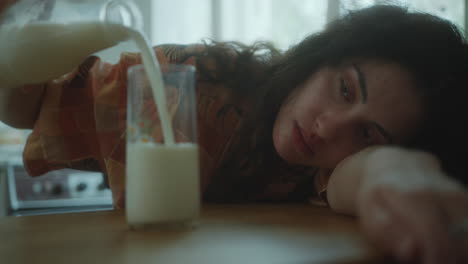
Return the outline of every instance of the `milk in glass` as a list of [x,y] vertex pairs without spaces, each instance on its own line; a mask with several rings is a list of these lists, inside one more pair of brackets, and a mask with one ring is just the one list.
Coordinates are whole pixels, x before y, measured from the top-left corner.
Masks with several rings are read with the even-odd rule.
[[187,143],[183,144],[166,145],[139,142],[127,144],[127,183],[126,187],[127,194],[126,207],[128,224],[137,226],[158,223],[164,224],[189,222],[198,216],[200,208],[199,194],[198,161],[198,149],[196,144]]

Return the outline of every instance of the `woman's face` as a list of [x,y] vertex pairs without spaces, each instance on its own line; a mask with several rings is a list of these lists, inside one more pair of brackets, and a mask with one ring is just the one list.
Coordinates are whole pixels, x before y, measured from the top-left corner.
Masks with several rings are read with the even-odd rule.
[[324,168],[333,168],[344,158],[368,146],[377,144],[402,143],[409,139],[418,127],[422,118],[422,104],[416,90],[409,72],[396,64],[373,60],[348,62],[339,67],[326,67],[316,72],[297,88],[285,101],[281,107],[273,128],[273,138],[275,149],[282,158],[290,163],[313,166]]

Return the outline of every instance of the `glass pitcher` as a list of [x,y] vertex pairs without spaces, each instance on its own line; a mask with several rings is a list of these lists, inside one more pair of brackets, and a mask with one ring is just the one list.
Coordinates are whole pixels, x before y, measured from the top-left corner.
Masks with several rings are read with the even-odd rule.
[[0,16],[0,73],[0,86],[15,86],[42,82],[56,78],[70,71],[88,56],[96,52],[113,46],[128,39],[129,30],[141,31],[142,21],[140,10],[130,1],[117,0],[21,0],[6,8]]

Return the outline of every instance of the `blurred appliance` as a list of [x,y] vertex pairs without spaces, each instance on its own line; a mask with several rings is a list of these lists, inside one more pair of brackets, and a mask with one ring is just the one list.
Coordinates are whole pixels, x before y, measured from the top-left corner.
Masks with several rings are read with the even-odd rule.
[[2,187],[1,179],[3,179],[4,186],[6,181],[6,195],[4,195],[3,208],[7,215],[14,215],[18,216],[22,215],[43,214],[73,212],[84,211],[107,210],[113,209],[111,191],[106,186],[102,173],[81,171],[68,169],[56,170],[34,178],[28,175],[23,166],[22,159],[20,156],[12,156],[0,160],[0,187]]

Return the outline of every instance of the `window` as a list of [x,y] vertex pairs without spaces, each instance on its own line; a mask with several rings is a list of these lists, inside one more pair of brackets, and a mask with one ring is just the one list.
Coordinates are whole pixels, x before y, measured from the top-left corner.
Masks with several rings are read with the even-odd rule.
[[322,29],[326,22],[327,8],[327,0],[291,0],[287,1],[281,0],[196,0],[174,0],[170,1],[160,0],[153,0],[152,10],[151,37],[153,44],[172,43],[192,43],[199,42],[204,39],[212,39],[218,41],[239,41],[249,44],[261,40],[271,41],[281,48],[285,48],[302,39],[305,35]]
[[268,40],[273,42],[278,48],[285,49],[296,43],[309,34],[319,31],[324,28],[327,22],[350,10],[366,7],[378,3],[388,3],[404,5],[411,9],[434,14],[450,20],[463,29],[466,23],[466,0],[452,0],[448,1],[432,0],[289,0],[173,0],[145,0],[151,3],[149,10],[151,19],[149,32],[153,44],[172,43],[195,43],[205,39],[211,39],[219,41],[239,41],[247,44],[251,44],[256,41]]
[[153,44],[160,44],[175,43],[182,44],[199,42],[205,38],[213,38],[212,22],[214,23],[212,12],[213,6],[211,0],[153,0],[151,7],[151,22],[149,30],[150,34],[150,38]]
[[281,0],[221,0],[218,7],[219,11],[219,21],[216,34],[217,39],[222,41],[231,40],[240,40],[247,43],[252,43],[259,40],[272,41],[277,47],[285,49],[292,44],[299,41],[312,32],[320,31],[326,23],[327,5],[327,0],[291,0],[287,1]]

